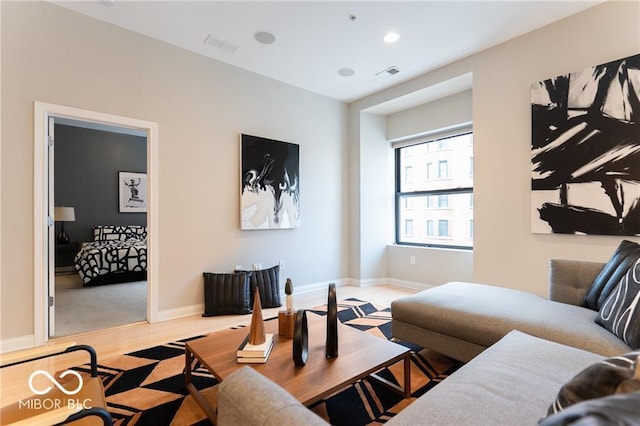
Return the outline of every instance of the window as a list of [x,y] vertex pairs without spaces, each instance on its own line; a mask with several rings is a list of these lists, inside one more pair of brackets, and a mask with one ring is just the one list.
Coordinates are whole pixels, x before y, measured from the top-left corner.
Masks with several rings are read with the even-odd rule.
[[406,235],[411,236],[413,235],[413,220],[409,219],[408,219],[406,220],[405,221],[405,228],[404,230]]
[[407,197],[405,198],[404,199],[404,208],[409,210],[413,209],[413,198],[411,197]]
[[[396,189],[395,193],[396,205],[396,243],[436,247],[473,248],[473,134],[469,128],[456,134],[448,134],[408,145],[404,143],[394,147],[396,164]],[[410,185],[406,180],[408,168],[416,172]],[[423,203],[424,209],[412,210],[413,202]],[[407,155],[406,150],[411,150],[411,155]]]
[[411,166],[407,166],[406,168],[405,166],[404,178],[404,182],[411,182],[412,180],[412,172],[413,170]]
[[448,178],[448,161],[446,160],[440,160],[438,163],[438,177],[439,179],[443,179]]
[[427,180],[431,180],[434,179],[433,163],[427,163],[426,166],[426,178]]
[[442,219],[438,221],[438,236],[443,237],[448,237],[449,235],[449,221],[447,220],[442,220]]

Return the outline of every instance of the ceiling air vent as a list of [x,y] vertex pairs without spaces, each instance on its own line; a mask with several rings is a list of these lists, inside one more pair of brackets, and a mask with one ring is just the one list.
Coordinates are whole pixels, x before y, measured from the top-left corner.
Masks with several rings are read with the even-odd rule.
[[208,44],[226,51],[232,53],[233,53],[237,50],[239,46],[237,44],[230,42],[217,38],[210,34],[203,40],[203,44]]
[[376,76],[384,78],[395,75],[396,74],[400,72],[400,70],[395,66],[393,66],[375,74]]

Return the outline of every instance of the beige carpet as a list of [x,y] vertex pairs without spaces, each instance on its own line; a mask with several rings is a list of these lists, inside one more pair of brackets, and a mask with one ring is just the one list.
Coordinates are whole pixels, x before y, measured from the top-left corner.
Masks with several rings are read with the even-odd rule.
[[147,281],[104,285],[92,287],[57,288],[56,293],[55,328],[55,337],[66,336],[94,330],[129,324],[146,320],[147,298]]

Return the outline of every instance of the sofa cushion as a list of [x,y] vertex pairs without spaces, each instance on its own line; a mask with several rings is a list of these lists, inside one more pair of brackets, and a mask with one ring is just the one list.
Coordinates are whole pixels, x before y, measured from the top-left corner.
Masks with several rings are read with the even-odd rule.
[[217,395],[218,403],[218,426],[253,425],[271,426],[292,425],[319,426],[329,425],[325,421],[304,406],[285,390],[250,367],[244,367],[231,374],[220,383]]
[[587,291],[581,306],[597,311],[600,310],[606,299],[629,269],[640,257],[640,245],[624,239],[617,248],[605,266]]
[[640,259],[628,270],[627,274],[623,277],[602,306],[595,321],[617,336],[634,349],[640,349]]
[[594,322],[598,312],[577,306],[552,301],[527,292],[505,288],[472,283],[452,282],[392,301],[391,306],[393,321],[398,321],[478,345],[488,347],[514,329],[542,338],[608,356],[628,352],[631,348],[621,340]]
[[388,422],[389,426],[404,425],[411,426],[423,424],[436,425],[492,425],[531,425],[545,415],[548,407],[562,385],[585,367],[603,358],[595,354],[534,337],[518,331],[512,331],[411,404]]
[[640,351],[634,351],[623,355],[612,357],[602,360],[587,367],[562,386],[557,396],[549,408],[547,414],[551,415],[559,412],[576,403],[591,399],[599,398],[616,394],[640,391]]

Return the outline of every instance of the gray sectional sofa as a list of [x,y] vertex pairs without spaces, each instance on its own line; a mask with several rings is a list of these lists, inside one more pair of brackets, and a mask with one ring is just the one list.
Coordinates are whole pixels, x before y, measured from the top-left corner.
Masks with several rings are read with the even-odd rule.
[[400,340],[416,343],[461,361],[469,361],[514,329],[548,340],[607,356],[628,352],[632,349],[614,334],[594,322],[599,312],[580,306],[587,291],[606,263],[566,260],[550,260],[549,299],[522,291],[472,283],[452,282],[393,301],[391,305],[393,336]]
[[[419,344],[468,363],[388,421],[388,425],[533,425],[543,418],[563,385],[581,371],[608,356],[624,354],[632,350],[628,345],[594,321],[597,311],[579,306],[589,288],[604,267],[604,263],[560,260],[552,260],[550,271],[549,299],[521,291],[470,283],[449,283],[392,302],[392,334],[399,339]],[[311,425],[327,424],[279,387],[250,368],[244,368],[234,373],[220,385],[218,393],[218,417],[220,425]]]

